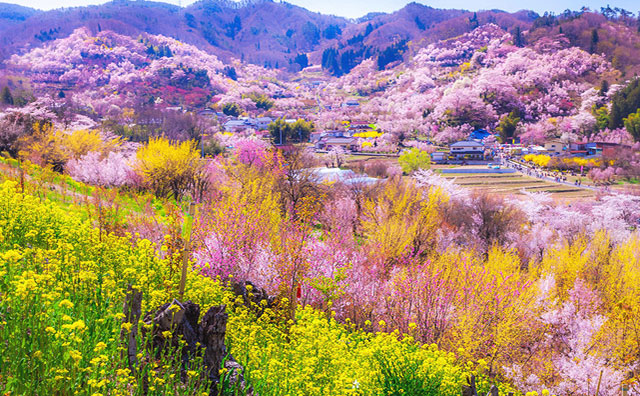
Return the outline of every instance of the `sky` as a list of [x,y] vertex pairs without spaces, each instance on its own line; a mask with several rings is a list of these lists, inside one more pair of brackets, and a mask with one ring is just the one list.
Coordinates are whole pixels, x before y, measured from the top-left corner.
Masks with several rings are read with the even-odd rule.
[[[640,1],[636,0],[516,0],[418,0],[417,2],[436,8],[446,8],[465,9],[473,11],[487,9],[499,9],[512,12],[524,9],[530,9],[541,14],[547,11],[559,13],[567,9],[578,10],[584,5],[595,11],[608,4],[612,7],[619,7],[635,13],[640,12]],[[370,12],[392,12],[401,8],[411,1],[407,0],[289,0],[290,3],[298,5],[313,11],[341,16],[349,18],[357,18],[365,15]],[[63,7],[70,7],[104,3],[104,0],[0,0],[6,2],[46,10]],[[193,0],[165,0],[165,2],[185,6],[195,1]]]

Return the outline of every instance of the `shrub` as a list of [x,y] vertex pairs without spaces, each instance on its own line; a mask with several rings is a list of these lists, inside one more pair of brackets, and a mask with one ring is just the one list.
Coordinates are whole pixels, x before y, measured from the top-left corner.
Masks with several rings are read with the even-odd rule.
[[165,197],[172,196],[177,199],[190,190],[194,192],[199,183],[203,181],[202,169],[204,164],[193,141],[189,141],[180,143],[172,142],[164,138],[154,138],[138,150],[134,169],[142,179],[143,186],[149,188],[159,197]]
[[133,170],[131,166],[131,160],[121,152],[111,152],[106,156],[103,157],[100,152],[92,151],[78,159],[72,159],[67,163],[66,170],[70,176],[76,180],[84,183],[108,187],[113,186],[123,186],[132,183]]
[[412,148],[412,149],[401,154],[398,160],[402,169],[405,174],[409,174],[420,169],[428,169],[431,163],[431,159],[429,153],[423,151],[416,148]]

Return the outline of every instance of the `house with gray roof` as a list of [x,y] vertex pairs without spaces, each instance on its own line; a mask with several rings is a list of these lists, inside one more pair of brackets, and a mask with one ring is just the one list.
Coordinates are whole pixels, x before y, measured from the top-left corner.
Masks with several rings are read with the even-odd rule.
[[450,145],[450,156],[457,160],[471,159],[480,160],[484,159],[485,148],[483,144],[472,140],[466,141],[461,141],[454,143]]

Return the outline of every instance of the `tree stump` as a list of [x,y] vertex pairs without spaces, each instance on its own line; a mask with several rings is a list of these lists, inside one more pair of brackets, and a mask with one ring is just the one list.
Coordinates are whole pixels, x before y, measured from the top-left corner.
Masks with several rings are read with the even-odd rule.
[[216,384],[220,382],[220,377],[219,372],[222,367],[223,360],[226,355],[226,348],[224,342],[225,338],[228,315],[225,311],[226,307],[222,305],[211,307],[204,316],[200,325],[200,332],[202,339],[202,344],[205,348],[204,358],[204,362],[207,368],[207,375],[210,380]]
[[467,379],[468,385],[463,385],[462,388],[462,396],[478,396],[477,391],[476,383],[474,374],[472,375]]
[[495,384],[492,384],[489,393],[488,392],[487,396],[499,396],[499,391]]
[[[164,354],[181,347],[181,364],[182,378],[185,382],[191,360],[199,356],[203,357],[205,369],[202,375],[211,382],[210,395],[218,395],[218,385],[222,382],[219,371],[224,367],[228,373],[224,380],[225,385],[240,391],[248,396],[254,395],[251,387],[246,384],[243,374],[243,368],[232,356],[227,354],[225,340],[228,315],[224,305],[210,307],[199,324],[200,306],[190,301],[182,302],[174,300],[146,313],[142,320],[147,326],[142,327],[142,339],[150,339],[146,345],[147,354],[159,358]],[[142,293],[129,286],[123,308],[124,315],[123,322],[132,324],[129,332],[123,327],[121,334],[122,342],[126,347],[129,366],[134,374],[138,364],[136,339],[141,312]],[[148,379],[145,375],[142,379],[143,395],[148,392]],[[146,337],[150,331],[150,337]]]
[[136,290],[129,284],[123,308],[123,314],[124,312],[123,323],[130,323],[130,330],[128,331],[124,328],[121,329],[120,337],[122,342],[126,347],[129,369],[134,373],[137,362],[137,347],[136,338],[138,330],[138,324],[141,313],[142,292]]
[[[233,281],[230,284],[231,288],[235,295],[240,296],[243,298],[244,305],[259,317],[264,313],[265,309],[272,307],[275,301],[274,297],[269,296],[265,290],[254,285],[248,281],[243,281],[239,282]],[[262,300],[267,303],[263,305]]]

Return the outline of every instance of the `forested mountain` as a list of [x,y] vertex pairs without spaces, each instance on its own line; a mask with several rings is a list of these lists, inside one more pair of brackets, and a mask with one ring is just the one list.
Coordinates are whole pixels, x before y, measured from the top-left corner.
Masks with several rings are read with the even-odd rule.
[[441,10],[413,3],[392,14],[375,14],[357,21],[314,13],[292,4],[263,0],[239,3],[221,0],[203,0],[184,8],[157,2],[115,0],[104,5],[59,9],[45,12],[9,4],[0,4],[0,57],[7,58],[12,54],[36,47],[53,40],[66,37],[79,27],[85,27],[95,34],[103,30],[110,30],[120,34],[135,36],[145,33],[167,36],[194,45],[227,61],[231,57],[267,67],[297,69],[304,65],[299,55],[304,54],[319,60],[322,50],[334,47],[340,56],[353,59],[351,63],[382,52],[395,43],[403,47],[408,43],[428,43],[462,34],[486,23],[495,23],[507,30],[518,24],[524,29],[538,16],[533,12],[522,12],[513,14],[497,11],[475,13],[459,10]]

